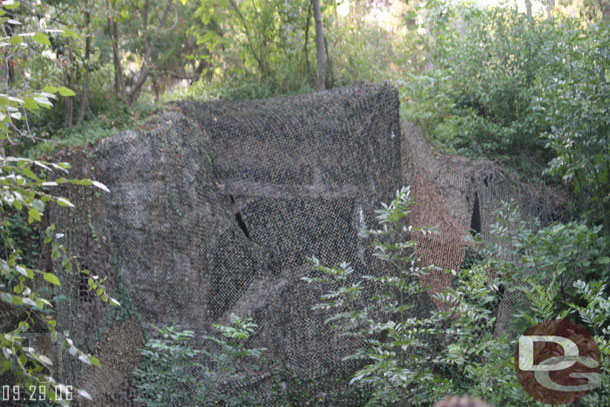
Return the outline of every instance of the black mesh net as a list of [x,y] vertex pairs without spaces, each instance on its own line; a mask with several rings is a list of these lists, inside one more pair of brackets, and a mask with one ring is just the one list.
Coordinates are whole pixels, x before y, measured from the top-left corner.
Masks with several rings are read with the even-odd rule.
[[55,208],[50,216],[64,234],[64,243],[91,272],[106,278],[111,290],[123,306],[117,310],[84,300],[77,277],[64,278],[63,288],[69,300],[63,304],[61,325],[73,334],[78,345],[101,356],[102,369],[88,369],[77,361],[67,361],[63,377],[85,387],[95,398],[95,405],[106,405],[135,398],[130,377],[139,360],[144,336],[153,334],[153,325],[175,325],[195,331],[194,347],[206,346],[201,337],[214,322],[227,323],[230,314],[253,317],[259,328],[248,346],[268,348],[266,355],[274,367],[301,380],[349,372],[341,361],[351,344],[336,338],[324,321],[326,315],[310,311],[321,295],[321,288],[300,280],[314,272],[307,258],[313,255],[329,266],[347,260],[360,272],[377,273],[370,257],[369,242],[358,237],[358,232],[372,223],[379,202],[388,201],[400,184],[400,132],[397,90],[389,85],[362,85],[308,95],[246,102],[177,102],[141,128],[109,138],[90,151],[73,152],[65,159],[73,163],[73,176],[80,174],[98,179],[110,188],[111,194],[74,188],[66,191],[77,208],[71,212]]
[[[381,202],[388,202],[401,185],[411,185],[418,203],[408,221],[415,226],[438,226],[441,234],[419,238],[419,251],[425,263],[456,269],[473,259],[463,238],[472,227],[488,238],[494,212],[505,199],[516,198],[525,216],[551,219],[558,209],[553,195],[510,179],[493,164],[433,153],[415,127],[399,122],[397,89],[386,84],[353,86],[309,95],[242,102],[176,102],[144,125],[101,142],[95,148],[71,152],[59,159],[73,162],[73,177],[84,176],[99,180],[109,187],[112,193],[73,188],[65,191],[77,209],[52,208],[51,219],[65,235],[62,242],[83,266],[107,281],[110,293],[122,303],[121,309],[111,309],[88,297],[77,275],[64,275],[61,288],[67,299],[60,304],[60,329],[70,331],[81,349],[98,354],[103,369],[89,368],[70,357],[63,358],[62,379],[86,388],[95,398],[93,405],[133,405],[137,394],[131,374],[140,362],[144,340],[154,334],[153,326],[174,325],[195,331],[194,348],[207,346],[201,336],[209,331],[211,323],[227,323],[230,314],[253,317],[260,328],[247,346],[264,347],[274,373],[263,372],[249,382],[259,388],[271,388],[279,373],[281,395],[285,384],[335,375],[344,378],[354,367],[340,361],[355,344],[336,337],[323,321],[328,315],[311,311],[324,289],[300,280],[314,273],[306,258],[314,255],[327,265],[350,261],[357,275],[383,273],[382,265],[372,260],[368,241],[361,239],[358,232],[374,224],[374,211]],[[446,273],[431,274],[424,283],[436,292],[452,284]],[[243,386],[226,382],[222,391],[243,391]],[[423,299],[420,308],[431,307],[429,299]]]

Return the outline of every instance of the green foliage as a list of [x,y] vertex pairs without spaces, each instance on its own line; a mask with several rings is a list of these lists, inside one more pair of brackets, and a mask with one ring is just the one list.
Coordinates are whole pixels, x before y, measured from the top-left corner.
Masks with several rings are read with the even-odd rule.
[[[326,321],[336,329],[337,335],[360,338],[362,345],[345,360],[360,360],[362,364],[352,377],[350,384],[370,386],[373,394],[367,405],[397,405],[428,406],[447,394],[468,394],[482,398],[495,405],[509,407],[542,405],[529,397],[518,383],[514,370],[515,335],[544,320],[559,318],[572,318],[592,330],[604,356],[603,369],[608,372],[610,305],[605,283],[608,273],[607,242],[600,237],[600,229],[579,223],[549,226],[536,232],[526,228],[526,224],[519,221],[519,213],[507,206],[499,216],[501,222],[494,226],[496,247],[478,247],[487,257],[460,271],[451,271],[455,281],[454,286],[434,296],[442,306],[420,314],[412,312],[418,295],[425,292],[418,279],[427,270],[419,268],[413,249],[416,243],[408,237],[417,231],[403,224],[412,204],[408,189],[401,189],[393,202],[377,212],[381,228],[366,233],[376,238],[373,248],[376,257],[386,262],[394,271],[382,276],[365,276],[359,281],[347,285],[355,271],[346,263],[330,268],[322,265],[314,259],[314,267],[322,276],[304,279],[311,283],[326,284],[329,290],[314,308],[333,312]],[[508,293],[524,293],[517,305],[515,330],[500,334],[496,331],[498,310],[502,299]],[[581,401],[582,405],[605,405],[610,401],[607,388],[594,390]],[[363,298],[371,284],[376,287],[375,296]],[[578,278],[587,278],[588,284]]]
[[231,314],[230,325],[213,324],[213,328],[217,331],[217,336],[207,335],[202,337],[211,344],[213,350],[195,350],[187,344],[193,337],[193,331],[178,331],[176,327],[165,327],[158,330],[162,337],[148,341],[142,352],[143,360],[134,373],[138,388],[142,396],[139,400],[149,407],[173,405],[188,406],[204,406],[211,405],[238,406],[255,405],[256,401],[244,394],[230,390],[230,386],[248,385],[251,381],[251,375],[260,370],[260,361],[266,348],[246,348],[246,342],[255,333],[257,326],[250,318],[243,319]]
[[[309,53],[302,49],[305,29],[312,21],[307,21],[308,11],[308,3],[304,1],[285,2],[276,0],[272,1],[237,2],[232,0],[201,0],[195,15],[202,23],[193,27],[190,31],[205,51],[206,71],[202,80],[209,81],[219,80],[228,82],[228,99],[262,97],[281,94],[289,94],[311,89],[313,75],[308,65]],[[312,31],[309,39],[313,45]]]
[[[90,275],[89,286],[103,301],[118,305],[107,293],[102,280],[79,267],[74,258],[69,256],[61,243],[62,234],[55,233],[55,226],[51,225],[43,229],[42,222],[47,205],[54,204],[69,208],[75,206],[57,192],[60,185],[68,183],[83,185],[92,185],[106,191],[106,187],[98,182],[86,179],[81,180],[55,176],[53,181],[46,178],[49,173],[68,174],[69,163],[58,163],[8,156],[4,153],[15,137],[29,137],[27,115],[40,109],[51,107],[51,100],[57,92],[62,96],[72,96],[70,90],[62,87],[46,86],[40,91],[32,91],[26,82],[16,84],[12,82],[10,72],[6,72],[9,86],[6,94],[0,94],[0,140],[3,153],[0,159],[0,185],[2,189],[0,210],[2,246],[0,253],[0,310],[5,317],[0,323],[0,374],[8,373],[12,376],[16,387],[22,389],[22,394],[38,397],[37,392],[44,393],[49,401],[63,405],[68,405],[69,388],[52,377],[53,364],[51,358],[32,347],[26,345],[26,336],[32,332],[47,332],[53,341],[65,347],[69,354],[90,365],[100,366],[99,361],[93,356],[78,349],[66,332],[59,334],[53,308],[60,296],[53,297],[56,287],[61,285],[61,275],[36,268],[34,254],[41,247],[27,242],[41,237],[44,245],[50,245],[50,258],[68,274],[74,269],[81,273]],[[26,41],[49,46],[49,40],[46,34],[38,32],[16,34],[2,39],[0,47],[12,60],[24,52]],[[3,2],[5,10],[13,10],[19,6],[19,2]],[[8,21],[7,11],[0,9],[0,19],[3,24]],[[77,394],[86,399],[91,398],[85,390],[77,389]],[[11,25],[20,25],[15,19]],[[38,51],[37,45],[31,48]]]
[[[350,384],[369,385],[374,392],[368,405],[417,405],[434,401],[429,392],[424,390],[433,387],[435,377],[431,369],[429,355],[433,354],[430,339],[440,329],[438,317],[416,317],[413,312],[415,297],[424,293],[425,289],[419,283],[420,276],[428,272],[430,267],[418,267],[418,258],[413,249],[417,243],[408,236],[414,233],[432,233],[429,229],[406,226],[405,222],[413,203],[409,188],[404,188],[397,192],[395,199],[376,213],[381,229],[367,231],[367,235],[377,238],[373,244],[374,256],[392,266],[392,271],[384,275],[376,276],[368,275],[349,285],[345,285],[354,271],[347,263],[331,268],[322,265],[314,258],[314,267],[323,276],[303,279],[308,282],[329,284],[334,288],[320,298],[324,301],[313,308],[336,313],[325,321],[331,324],[341,336],[362,338],[364,345],[345,359],[360,361],[365,365],[353,375]],[[363,305],[359,300],[362,294],[374,287],[378,293]]]
[[482,157],[501,162],[516,170],[518,174],[529,177],[551,175],[564,182],[579,199],[574,201],[572,210],[590,222],[603,225],[609,230],[610,195],[609,110],[609,62],[610,27],[607,22],[596,24],[577,18],[560,17],[549,20],[529,20],[526,15],[511,7],[501,6],[482,9],[474,6],[449,6],[443,2],[427,2],[419,14],[428,17],[425,21],[426,33],[421,35],[421,41],[411,44],[411,51],[428,62],[426,69],[408,75],[402,80],[401,91],[405,116],[420,126],[429,140],[439,149],[472,157]]
[[550,79],[541,86],[538,107],[544,120],[550,128],[545,134],[547,145],[554,153],[554,157],[549,164],[548,172],[559,177],[571,187],[576,195],[585,198],[578,200],[576,207],[588,220],[605,225],[606,231],[610,229],[610,149],[610,24],[605,24],[588,26],[584,29],[574,23],[561,25],[562,37],[554,45],[546,57],[548,61],[544,68],[544,75]]
[[[514,206],[505,203],[499,213],[497,221],[492,227],[492,233],[497,242],[496,247],[487,254],[490,258],[499,258],[491,261],[491,267],[499,273],[506,282],[510,291],[523,290],[522,281],[528,281],[524,291],[532,302],[532,307],[546,311],[547,320],[557,310],[566,310],[568,304],[576,300],[578,294],[572,284],[581,278],[587,281],[607,281],[610,276],[610,242],[603,233],[601,226],[589,226],[582,222],[572,222],[564,224],[555,224],[534,231],[529,224],[521,220],[519,212]],[[537,321],[529,320],[532,324]]]
[[234,386],[241,387],[251,382],[251,375],[261,370],[261,360],[266,348],[246,348],[246,342],[256,331],[257,325],[249,318],[242,319],[233,314],[230,317],[230,325],[213,324],[213,328],[220,334],[216,336],[207,335],[203,337],[212,343],[215,349],[201,351],[213,365],[204,369],[201,376],[206,384],[204,400],[212,400],[225,406],[237,406],[256,405],[256,400],[249,399],[242,394],[234,394],[222,385],[230,384]]
[[353,21],[343,24],[329,25],[327,35],[329,42],[333,45],[330,51],[331,61],[333,65],[335,86],[343,86],[364,81],[376,83],[386,80],[396,79],[407,64],[400,60],[404,57],[402,53],[403,49],[398,46],[403,37],[380,27],[376,24],[370,23],[357,25]]
[[[203,54],[196,57],[206,60],[206,67],[199,82],[178,95],[206,99],[217,97],[231,100],[256,98],[305,93],[313,90],[316,73],[315,56],[316,49],[314,20],[310,2],[302,0],[287,2],[282,0],[241,2],[226,0],[200,0],[200,5],[195,15],[200,21],[190,31],[196,38],[199,45],[203,47]],[[329,60],[329,75],[326,82],[329,87],[346,85],[364,81],[377,82],[398,77],[398,73],[402,71],[407,49],[399,45],[404,35],[391,31],[363,18],[362,13],[354,13],[339,20],[336,13],[337,5],[330,2],[322,2],[323,23]],[[365,2],[357,6],[362,8]]]
[[598,391],[589,394],[583,398],[584,405],[600,405],[607,404],[610,400],[610,297],[605,286],[607,280],[589,283],[579,280],[574,283],[574,287],[577,291],[583,305],[569,304],[570,312],[577,313],[579,318],[590,330],[593,335],[600,350],[602,359],[601,372],[602,381],[601,386]]
[[0,236],[0,247],[6,247],[4,241],[6,238],[13,239],[11,245],[21,257],[24,264],[29,267],[35,267],[42,252],[41,241],[43,237],[43,231],[38,222],[28,224],[27,219],[24,212],[12,211],[7,211],[6,216],[7,223],[1,232],[6,232],[6,236]]
[[163,407],[170,405],[189,406],[195,405],[195,392],[191,389],[196,389],[198,384],[195,378],[190,373],[190,369],[195,365],[193,360],[200,352],[189,347],[187,343],[193,336],[193,332],[188,330],[178,331],[175,326],[157,329],[161,338],[149,340],[141,352],[143,359],[139,367],[135,370],[134,375],[141,396],[138,400],[148,407],[158,406]]
[[271,395],[273,402],[269,402],[263,405],[272,405],[280,407],[290,407],[309,406],[314,407],[337,406],[349,405],[355,407],[364,407],[370,398],[370,394],[366,388],[360,387],[350,386],[345,382],[344,377],[333,375],[324,374],[318,379],[302,380],[293,372],[285,372],[281,371],[275,373],[273,377],[273,386],[271,391]]
[[[547,128],[535,108],[539,94],[537,84],[549,79],[541,73],[548,62],[549,51],[562,33],[562,28],[551,22],[531,24],[525,15],[510,7],[493,7],[484,9],[462,5],[457,9],[433,2],[426,6],[427,15],[437,15],[439,6],[444,11],[444,20],[435,22],[431,33],[434,43],[426,46],[431,69],[410,75],[405,79],[402,92],[406,117],[419,125],[434,144],[443,150],[474,157],[483,157],[504,162],[526,174],[538,176],[548,158],[540,135]],[[560,57],[559,51],[552,56]]]

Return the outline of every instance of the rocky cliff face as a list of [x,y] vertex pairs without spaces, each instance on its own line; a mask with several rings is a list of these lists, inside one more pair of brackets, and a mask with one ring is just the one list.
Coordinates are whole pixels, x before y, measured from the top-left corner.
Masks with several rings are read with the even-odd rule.
[[[268,347],[268,357],[281,367],[304,379],[336,370],[347,344],[338,342],[323,322],[324,315],[310,312],[321,293],[300,279],[313,273],[307,258],[314,255],[327,265],[349,260],[358,272],[374,273],[377,266],[370,258],[368,243],[357,236],[359,231],[375,222],[373,211],[400,186],[400,132],[397,91],[388,85],[345,88],[311,95],[245,102],[176,103],[140,130],[126,132],[101,142],[93,151],[75,153],[65,159],[73,163],[74,173],[94,177],[108,186],[111,194],[72,189],[69,193],[77,208],[71,211],[53,210],[51,218],[66,235],[64,243],[86,268],[102,277],[107,276],[109,285],[124,307],[113,311],[92,301],[76,276],[66,277],[62,287],[69,300],[63,303],[63,325],[86,350],[99,351],[104,372],[92,375],[66,357],[65,375],[89,389],[99,403],[128,404],[131,371],[135,368],[143,339],[134,326],[149,335],[153,325],[177,324],[203,335],[213,322],[226,322],[230,313],[253,316],[260,328],[251,345]],[[102,383],[111,379],[115,386]]]

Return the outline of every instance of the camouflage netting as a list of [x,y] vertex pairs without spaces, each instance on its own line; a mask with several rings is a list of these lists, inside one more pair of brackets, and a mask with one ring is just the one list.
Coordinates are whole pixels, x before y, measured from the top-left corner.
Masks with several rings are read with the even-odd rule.
[[55,208],[50,216],[65,235],[64,243],[84,267],[108,279],[108,286],[124,307],[113,311],[90,298],[84,281],[75,277],[62,282],[68,300],[63,303],[61,329],[68,329],[83,348],[100,354],[103,370],[92,375],[77,361],[66,361],[65,380],[85,386],[96,399],[96,405],[130,405],[130,376],[138,361],[144,336],[153,332],[152,325],[176,324],[202,335],[213,322],[227,322],[230,313],[253,316],[260,329],[250,345],[268,347],[267,357],[278,366],[305,381],[341,369],[340,358],[346,354],[348,343],[336,338],[323,322],[325,316],[310,309],[319,299],[321,290],[300,280],[314,272],[307,258],[314,255],[327,265],[349,260],[357,270],[375,273],[368,242],[359,239],[358,232],[374,221],[373,210],[392,197],[400,182],[400,133],[397,90],[392,87],[363,85],[309,95],[244,102],[175,103],[143,129],[119,134],[99,144],[93,151],[73,153],[61,158],[73,163],[73,174],[95,178],[109,186],[110,194],[88,189],[71,189],[68,195],[77,208],[70,211]]
[[[397,90],[389,85],[363,85],[307,95],[245,102],[182,102],[173,104],[142,128],[116,135],[88,151],[77,151],[58,158],[73,163],[72,177],[84,176],[98,179],[111,189],[110,195],[97,190],[72,188],[66,192],[77,209],[52,208],[51,219],[65,235],[64,244],[83,266],[106,280],[110,292],[124,305],[113,310],[90,297],[85,279],[75,275],[63,277],[62,288],[67,298],[59,312],[61,329],[70,331],[81,348],[99,355],[103,369],[88,369],[71,357],[63,357],[63,380],[83,386],[95,397],[94,406],[130,406],[136,396],[132,380],[146,336],[151,335],[153,326],[176,324],[199,335],[208,332],[211,322],[227,322],[230,313],[252,316],[261,328],[249,346],[265,346],[274,365],[305,381],[348,369],[340,360],[351,344],[337,339],[323,322],[325,315],[310,311],[322,292],[300,279],[313,273],[307,257],[314,255],[327,265],[349,260],[357,272],[382,273],[382,266],[372,260],[369,245],[357,233],[374,222],[374,209],[391,199],[401,185],[412,185],[419,205],[409,219],[415,225],[438,225],[442,235],[419,240],[424,261],[448,268],[459,268],[464,260],[465,236],[472,225],[488,236],[492,213],[503,199],[517,198],[526,216],[549,216],[554,210],[548,195],[509,180],[490,164],[434,154],[411,124],[399,123]],[[430,276],[425,283],[437,290],[451,283],[442,274]],[[420,307],[433,306],[428,299]]]
[[[563,198],[554,191],[542,185],[536,185],[516,181],[495,165],[486,161],[469,160],[464,158],[435,152],[427,145],[421,132],[410,123],[402,121],[401,126],[402,134],[401,149],[402,183],[411,186],[417,203],[408,221],[415,226],[436,226],[440,234],[416,236],[418,243],[417,250],[423,257],[423,264],[434,265],[447,269],[459,270],[463,264],[471,264],[473,260],[467,258],[467,248],[470,244],[465,237],[472,233],[479,233],[486,242],[493,242],[491,230],[503,202],[511,202],[519,209],[522,219],[529,221],[537,219],[544,225],[565,218]],[[517,298],[513,295],[504,297],[497,318],[496,333],[504,332],[511,319]],[[431,288],[431,292],[438,292],[451,284],[451,276],[439,270],[431,273],[423,279],[425,285]]]

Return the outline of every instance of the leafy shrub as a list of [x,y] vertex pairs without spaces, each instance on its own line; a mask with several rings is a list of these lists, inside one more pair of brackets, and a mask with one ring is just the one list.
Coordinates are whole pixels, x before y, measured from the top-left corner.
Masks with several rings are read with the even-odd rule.
[[536,107],[540,111],[541,119],[548,127],[544,135],[548,147],[554,153],[554,157],[549,163],[548,172],[561,178],[574,192],[580,198],[576,202],[575,209],[589,221],[598,224],[603,224],[607,231],[610,230],[610,151],[610,109],[608,108],[610,99],[610,23],[589,26],[584,29],[575,22],[567,23],[561,25],[563,35],[548,52],[543,72],[545,77],[550,78],[541,87]]
[[[406,226],[405,221],[413,203],[409,188],[404,188],[397,192],[395,199],[376,212],[381,228],[365,232],[377,239],[373,245],[375,257],[393,266],[390,274],[379,276],[366,275],[361,280],[349,285],[344,284],[354,272],[349,264],[343,263],[335,267],[325,267],[313,258],[315,268],[323,276],[303,279],[308,282],[330,284],[333,289],[320,298],[324,301],[314,307],[316,309],[337,311],[328,320],[341,336],[357,337],[364,341],[363,346],[345,360],[360,360],[365,366],[356,371],[349,383],[370,386],[374,392],[368,405],[417,405],[434,401],[428,389],[433,388],[435,378],[428,355],[432,354],[430,340],[439,330],[440,319],[433,317],[413,317],[414,297],[424,294],[425,290],[419,283],[419,277],[428,272],[430,268],[421,268],[417,265],[418,257],[413,250],[417,242],[408,238],[411,233],[431,233],[428,229]],[[360,300],[367,287],[376,286],[379,293],[363,306]]]
[[134,374],[141,397],[137,401],[143,402],[147,407],[177,405],[188,407],[195,405],[194,400],[195,394],[192,389],[199,385],[194,377],[190,374],[189,370],[193,365],[193,360],[200,352],[189,347],[186,343],[192,338],[194,333],[188,330],[178,331],[175,326],[159,328],[160,339],[150,339],[141,352],[143,359],[139,367],[135,370]]
[[[4,226],[0,232],[0,247],[13,247],[16,253],[27,267],[36,267],[40,257],[42,249],[41,241],[44,237],[43,228],[37,223],[27,223],[27,217],[24,213],[7,208],[5,208],[4,215]],[[13,242],[5,242],[6,239],[11,239]]]
[[214,324],[213,328],[218,332],[217,336],[207,335],[203,337],[212,344],[213,351],[193,349],[188,343],[193,337],[193,331],[186,330],[180,331],[174,326],[157,329],[161,338],[149,340],[142,351],[143,360],[133,374],[141,396],[138,400],[148,407],[164,407],[170,405],[177,405],[185,407],[210,405],[239,406],[255,404],[255,400],[248,400],[246,394],[235,394],[226,386],[245,385],[250,383],[251,374],[261,369],[259,363],[265,350],[264,348],[248,348],[244,345],[255,331],[257,326],[250,318],[242,319],[232,314],[229,326]]
[[[498,406],[517,407],[542,405],[528,396],[518,382],[514,369],[515,335],[544,320],[560,318],[571,318],[592,330],[604,355],[603,368],[606,373],[609,367],[610,315],[610,301],[604,283],[591,281],[595,278],[606,278],[608,272],[607,243],[600,239],[599,228],[589,228],[582,224],[553,225],[536,232],[527,229],[515,209],[500,215],[501,222],[494,227],[498,247],[478,247],[486,256],[468,268],[458,271],[447,271],[453,274],[455,285],[434,296],[444,306],[424,314],[413,312],[417,297],[425,292],[418,278],[432,268],[419,268],[413,249],[417,243],[408,237],[413,233],[427,233],[428,229],[417,230],[404,224],[413,202],[408,189],[401,189],[393,201],[378,211],[379,229],[366,232],[377,240],[372,244],[375,256],[395,270],[384,276],[364,276],[360,281],[347,285],[348,277],[355,272],[347,262],[335,267],[325,267],[314,259],[315,269],[323,276],[304,279],[308,282],[330,284],[331,288],[314,308],[335,311],[327,320],[340,336],[354,336],[362,339],[362,346],[344,359],[362,361],[362,367],[353,374],[350,384],[371,386],[373,393],[368,406],[428,406],[447,394],[468,394],[482,398]],[[525,299],[517,307],[515,330],[500,334],[496,332],[496,320],[501,300],[507,292],[522,292]],[[583,405],[591,401],[603,406],[610,401],[607,389],[601,387],[582,400]],[[378,294],[369,299],[362,299],[371,284],[376,285]],[[579,277],[587,277],[591,282],[585,284]]]
[[[492,7],[484,9],[475,7],[462,6],[444,12],[454,18],[446,18],[442,24],[436,23],[433,35],[435,40],[434,48],[426,47],[433,69],[407,76],[401,89],[405,116],[422,127],[428,139],[443,150],[473,157],[484,157],[507,164],[525,174],[539,176],[550,158],[540,134],[548,129],[548,123],[542,121],[536,108],[541,86],[551,80],[544,68],[550,59],[562,58],[563,50],[553,47],[563,33],[557,22],[530,22],[525,15],[510,7]],[[436,9],[438,2],[430,2],[428,13],[435,15]]]
[[[56,234],[54,224],[43,229],[42,220],[48,205],[55,204],[69,208],[75,205],[58,193],[58,186],[67,183],[92,186],[108,191],[103,184],[87,179],[67,179],[69,164],[33,160],[5,155],[5,150],[13,149],[15,138],[31,139],[28,116],[44,108],[51,109],[54,95],[74,96],[74,92],[64,87],[45,86],[41,91],[32,89],[26,75],[18,82],[10,80],[10,72],[6,70],[7,93],[0,95],[0,145],[2,152],[0,159],[0,183],[2,190],[0,197],[0,234],[2,246],[0,252],[0,352],[0,375],[7,375],[13,384],[11,397],[14,401],[27,399],[38,400],[43,399],[55,404],[68,405],[72,395],[69,387],[57,381],[51,374],[52,360],[39,349],[28,345],[27,335],[31,333],[48,333],[52,341],[86,364],[100,366],[99,361],[93,356],[78,349],[67,333],[59,334],[53,308],[62,296],[53,296],[55,289],[61,285],[60,279],[62,275],[55,270],[41,270],[36,267],[34,254],[42,247],[34,241],[40,239],[49,249],[50,259],[67,274],[74,270],[89,276],[88,270],[81,270],[74,258],[69,255],[61,243],[62,234]],[[25,34],[16,30],[4,31],[9,34],[0,45],[1,52],[9,58],[16,73],[29,52],[38,60],[41,53],[40,47],[50,45],[49,37],[43,32]],[[88,281],[89,289],[104,301],[117,306],[119,304],[107,294],[103,281],[91,275]],[[21,5],[17,2],[3,2],[0,14],[2,24],[10,20],[11,13]],[[47,174],[54,171],[66,176],[48,180]],[[85,390],[75,389],[79,396],[92,399]],[[22,23],[13,19],[11,25],[18,28]],[[34,76],[41,72],[35,69]],[[66,31],[64,35],[75,35]]]

